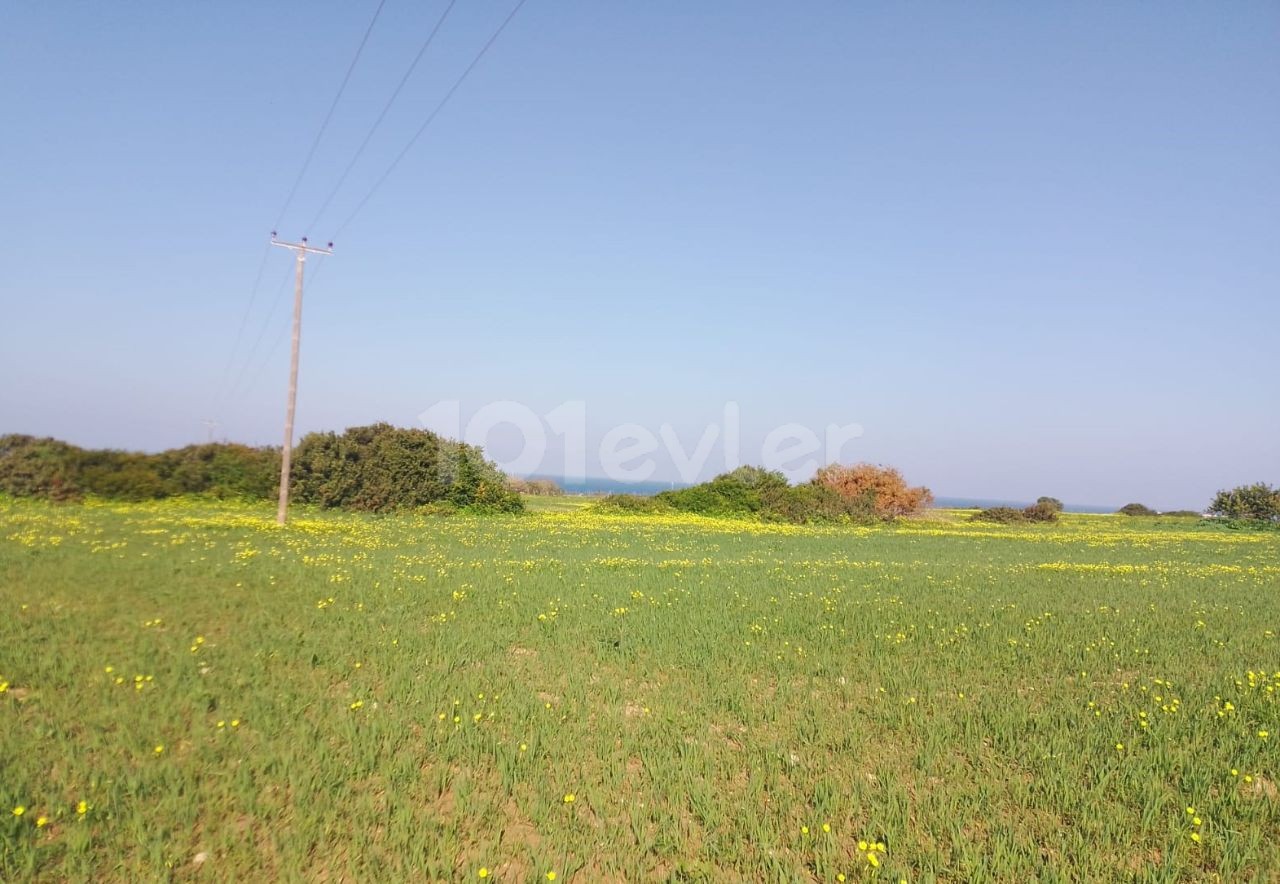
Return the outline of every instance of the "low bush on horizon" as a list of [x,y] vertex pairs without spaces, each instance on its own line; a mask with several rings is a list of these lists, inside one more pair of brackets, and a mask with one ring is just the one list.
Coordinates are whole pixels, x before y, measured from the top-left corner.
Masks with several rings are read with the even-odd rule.
[[1041,497],[1036,503],[1023,508],[1001,506],[984,509],[970,517],[971,521],[981,521],[1002,524],[1025,523],[1050,523],[1058,521],[1062,507],[1061,503],[1052,498]]
[[153,453],[84,449],[56,439],[13,434],[0,437],[0,491],[17,497],[38,497],[58,502],[73,501],[88,496],[135,502],[184,495],[198,495],[220,498],[268,499],[277,493],[280,468],[279,449],[227,443],[205,443]]
[[[507,488],[507,478],[474,447],[446,439],[426,430],[396,428],[383,423],[334,433],[308,433],[294,451],[291,473],[291,495],[294,502],[322,507],[381,512],[396,509],[412,509],[433,505],[436,511],[464,508],[480,511],[515,512],[523,509],[519,494]],[[84,449],[56,439],[13,434],[0,437],[0,493],[66,503],[87,497],[136,502],[182,496],[271,500],[279,493],[280,449],[221,442],[195,445],[153,453]]]
[[622,493],[614,493],[603,496],[590,507],[594,509],[624,513],[657,513],[674,511],[672,506],[665,501],[659,500],[653,496]]
[[609,495],[596,504],[596,508],[621,512],[649,513],[666,511],[688,513],[711,517],[754,517],[765,521],[797,524],[886,520],[917,513],[933,502],[929,489],[908,487],[897,469],[867,464],[853,466],[831,465],[820,470],[810,482],[790,486],[783,473],[754,466],[743,466],[691,487],[661,492],[651,497],[628,495]]
[[1160,514],[1157,511],[1140,503],[1129,503],[1118,509],[1117,514],[1129,516],[1155,516]]
[[889,466],[860,463],[851,466],[832,464],[819,469],[811,483],[835,491],[842,499],[852,504],[856,501],[868,508],[875,517],[888,519],[917,514],[933,504],[934,500],[931,490],[922,486],[909,486],[899,470]]
[[1014,507],[998,506],[984,509],[970,516],[970,521],[982,521],[1003,524],[1008,524],[1027,521],[1023,510]]
[[1036,500],[1036,505],[1043,505],[1048,507],[1059,513],[1063,512],[1065,507],[1062,501],[1056,498],[1047,496],[1041,496]]
[[1251,522],[1266,526],[1280,525],[1280,488],[1274,488],[1265,483],[1259,482],[1254,484],[1218,492],[1209,507],[1209,513],[1225,518],[1242,522]]

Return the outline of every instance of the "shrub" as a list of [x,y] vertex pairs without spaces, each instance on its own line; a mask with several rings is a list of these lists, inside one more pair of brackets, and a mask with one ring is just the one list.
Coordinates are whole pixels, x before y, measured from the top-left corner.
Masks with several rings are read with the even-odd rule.
[[1218,492],[1208,509],[1210,513],[1232,519],[1265,522],[1273,522],[1280,521],[1280,490],[1263,483],[1255,484]]
[[645,496],[633,494],[616,493],[607,495],[594,504],[594,509],[624,513],[649,513],[669,511],[671,507],[651,496]]
[[505,476],[484,458],[479,448],[445,439],[427,430],[398,428],[385,423],[349,429],[340,435],[333,433],[312,433],[303,438],[296,452],[291,487],[296,500],[324,507],[376,512],[419,507],[441,501],[487,511],[514,512],[524,508],[520,496],[508,489]]
[[877,517],[888,519],[916,513],[933,504],[933,495],[926,487],[909,487],[900,472],[891,467],[863,463],[851,466],[833,464],[819,469],[812,482],[834,490],[844,500],[859,506],[868,506]]
[[1061,511],[1060,503],[1042,498],[1038,502],[1027,507],[1022,511],[1026,520],[1034,522],[1056,522]]
[[[506,477],[474,447],[443,439],[425,430],[404,430],[380,424],[350,429],[341,435],[314,432],[303,439],[294,458],[293,493],[297,502],[370,511],[417,507],[445,501],[454,506],[483,511],[512,512],[523,508],[519,495],[507,489]],[[36,496],[54,500],[75,500],[88,493],[110,499],[138,501],[185,494],[272,500],[279,491],[280,450],[224,443],[195,445],[154,454],[105,450],[86,450],[55,440],[12,435],[0,437],[0,492],[18,496]]]
[[55,439],[13,434],[0,437],[0,492],[19,497],[41,497],[56,501],[78,500],[84,493],[79,481],[80,463],[83,453],[80,449]]
[[782,473],[751,466],[744,466],[714,478],[709,482],[683,489],[662,492],[655,496],[656,500],[678,511],[711,516],[759,514],[764,507],[765,496],[787,488],[788,484]]
[[37,439],[27,436],[0,436],[0,491],[17,496],[33,496],[56,500],[73,500],[89,494],[111,499],[135,501],[156,499],[178,494],[208,494],[219,497],[269,498],[276,493],[279,471],[279,452],[273,449],[221,443],[194,446],[153,454],[108,450],[87,450],[52,439]]
[[1119,509],[1116,513],[1128,516],[1153,516],[1158,515],[1158,512],[1140,503],[1129,503]]
[[1173,511],[1162,511],[1159,515],[1163,517],[1192,518],[1198,518],[1202,515],[1199,512],[1190,510],[1175,510]]
[[1061,500],[1053,497],[1042,496],[1037,499],[1035,506],[1043,505],[1051,508],[1056,512],[1061,513],[1064,509],[1064,505]]
[[1005,524],[1024,522],[1028,519],[1024,510],[1005,506],[985,509],[971,516],[971,521],[982,521]]
[[973,515],[970,520],[1005,524],[1030,522],[1049,523],[1058,521],[1059,511],[1050,501],[1043,498],[1036,503],[1021,509],[1013,507],[1002,506],[985,509]]
[[79,481],[86,493],[109,499],[131,501],[153,500],[171,496],[174,492],[173,487],[160,472],[154,455],[114,451],[91,451],[83,453]]
[[[865,468],[877,474],[879,485],[813,481],[799,486],[790,486],[782,473],[751,466],[743,466],[696,486],[660,493],[651,498],[612,494],[599,502],[597,508],[622,512],[650,512],[673,511],[709,516],[753,516],[772,521],[799,523],[890,518],[906,507],[906,503],[932,499],[926,489],[908,489],[896,471],[873,467]],[[841,466],[840,470],[864,470]],[[827,478],[836,475],[828,468]]]
[[874,509],[867,497],[847,500],[829,486],[811,483],[801,485],[770,489],[762,495],[762,516],[768,520],[802,524],[806,523],[857,520],[863,521],[875,518]]
[[272,447],[254,447],[231,443],[208,443],[165,451],[154,456],[158,471],[173,494],[206,494],[220,498],[268,499],[277,495],[280,471],[280,451]]

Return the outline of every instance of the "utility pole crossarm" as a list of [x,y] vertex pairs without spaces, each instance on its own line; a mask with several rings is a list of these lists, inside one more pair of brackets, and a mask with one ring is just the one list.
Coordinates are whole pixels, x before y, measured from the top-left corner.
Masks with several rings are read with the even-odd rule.
[[295,291],[293,318],[290,373],[282,455],[281,472],[277,517],[277,523],[284,526],[287,516],[291,460],[293,442],[299,356],[304,269],[306,254],[331,255],[333,246],[331,241],[325,249],[310,246],[305,236],[297,243],[278,241],[274,230],[271,235],[271,244],[292,250],[296,256]]
[[306,237],[303,237],[300,242],[296,243],[287,242],[276,239],[276,234],[273,230],[271,237],[271,244],[277,246],[290,249],[302,253],[309,253],[325,255],[332,255],[333,251],[333,242],[328,243],[328,248],[321,248],[310,246]]

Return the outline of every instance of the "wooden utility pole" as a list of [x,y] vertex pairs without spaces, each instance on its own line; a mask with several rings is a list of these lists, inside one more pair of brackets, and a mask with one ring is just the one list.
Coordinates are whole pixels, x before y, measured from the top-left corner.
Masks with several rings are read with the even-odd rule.
[[274,230],[271,236],[272,245],[294,250],[296,257],[295,292],[292,331],[291,362],[285,423],[277,517],[277,523],[284,526],[287,516],[291,459],[293,441],[299,356],[301,316],[303,293],[304,267],[307,253],[331,255],[333,244],[328,242],[328,248],[322,249],[309,246],[305,236],[297,244],[278,241]]

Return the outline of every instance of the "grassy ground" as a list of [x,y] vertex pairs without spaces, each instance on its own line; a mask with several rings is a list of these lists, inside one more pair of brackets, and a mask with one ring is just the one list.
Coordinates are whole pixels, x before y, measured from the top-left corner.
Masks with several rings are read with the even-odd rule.
[[884,528],[793,528],[679,517],[609,517],[581,511],[486,519],[307,515],[276,531],[269,509],[193,503],[62,507],[0,502],[0,880],[318,879],[562,881],[636,880],[923,881],[1268,880],[1280,875],[1280,703],[1280,544],[1275,534],[1235,532],[1181,522],[1079,516],[1052,527],[1003,527],[939,519]]
[[527,511],[536,513],[549,512],[571,512],[586,508],[596,502],[600,498],[584,495],[522,495]]

